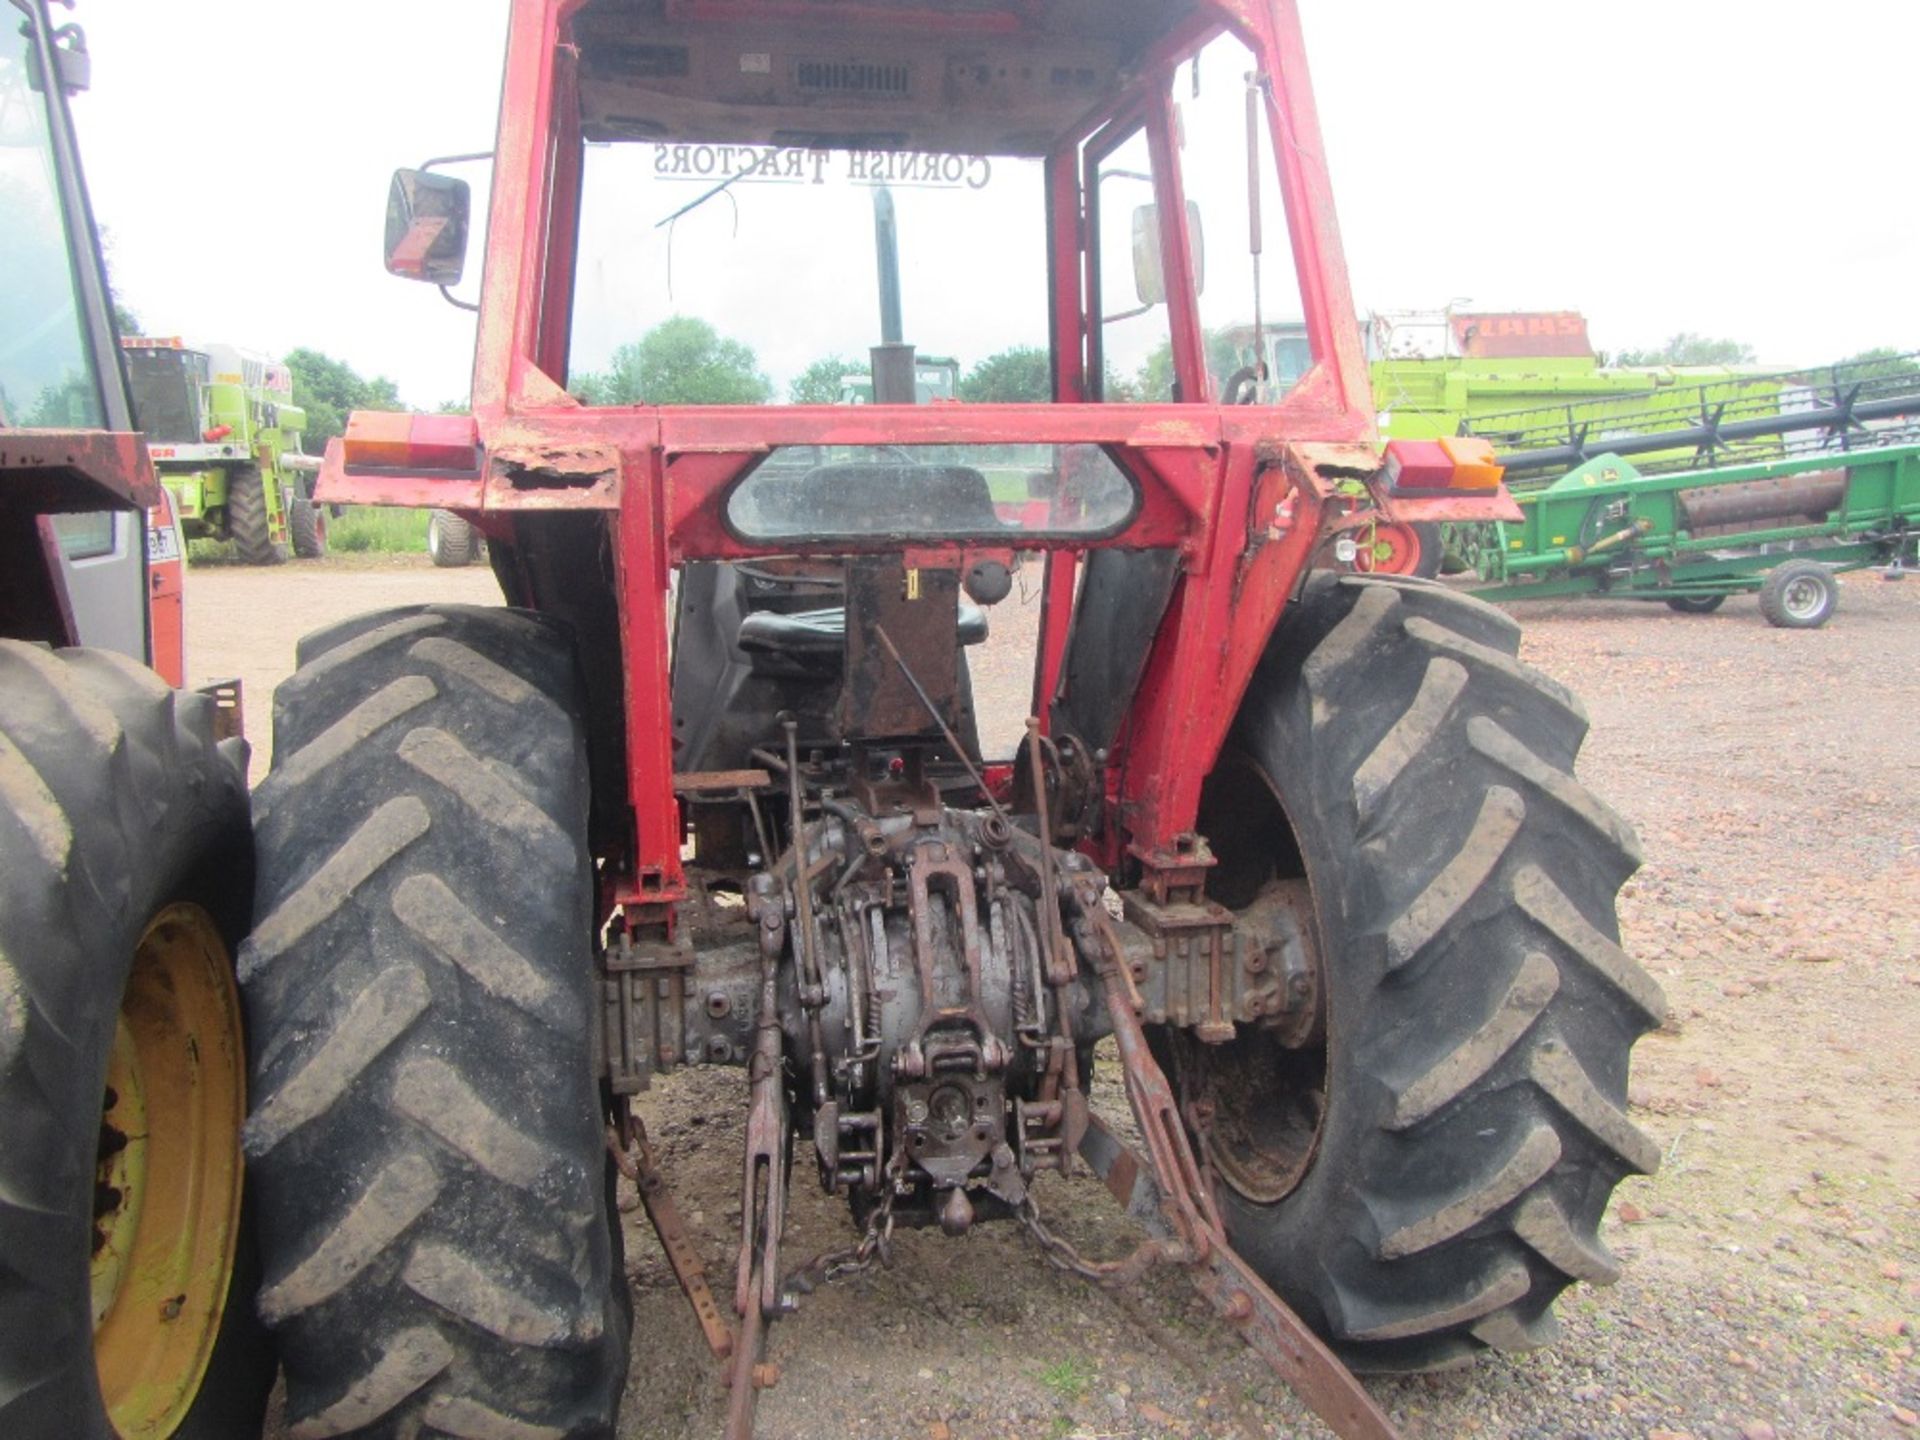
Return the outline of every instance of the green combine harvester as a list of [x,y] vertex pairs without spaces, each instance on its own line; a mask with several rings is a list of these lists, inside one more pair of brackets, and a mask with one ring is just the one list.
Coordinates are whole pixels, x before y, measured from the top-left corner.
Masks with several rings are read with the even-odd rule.
[[221,344],[189,349],[180,339],[131,338],[123,341],[133,399],[155,471],[171,495],[186,538],[231,540],[239,560],[248,565],[279,564],[291,553],[307,559],[323,556],[327,545],[326,512],[311,499],[319,459],[302,454],[300,440],[307,416],[293,403],[291,371],[266,357]]
[[[1476,312],[1442,311],[1377,311],[1366,316],[1362,324],[1380,432],[1385,439],[1434,439],[1472,433],[1502,446],[1504,421],[1517,413],[1532,422],[1570,404],[1603,424],[1641,429],[1651,414],[1671,409],[1676,394],[1691,397],[1702,389],[1714,400],[1778,407],[1780,378],[1733,366],[1607,368],[1591,346],[1585,318],[1578,312]],[[1261,340],[1275,393],[1286,393],[1312,364],[1304,324],[1285,322],[1264,329]],[[1231,329],[1225,337],[1241,352],[1253,343],[1252,325]]]

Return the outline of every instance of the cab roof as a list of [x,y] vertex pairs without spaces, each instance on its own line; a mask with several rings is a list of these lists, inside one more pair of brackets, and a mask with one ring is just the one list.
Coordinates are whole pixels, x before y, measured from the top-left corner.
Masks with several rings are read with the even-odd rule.
[[990,155],[1043,155],[1078,137],[1137,73],[1162,40],[1214,12],[1204,0],[587,0],[572,22],[572,40],[578,48],[583,133],[589,141],[675,141],[831,149],[912,150]]

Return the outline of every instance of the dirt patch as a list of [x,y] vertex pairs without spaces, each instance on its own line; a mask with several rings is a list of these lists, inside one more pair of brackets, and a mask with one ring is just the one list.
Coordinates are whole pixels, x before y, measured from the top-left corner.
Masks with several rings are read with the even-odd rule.
[[455,569],[435,568],[424,555],[341,555],[318,561],[293,561],[277,567],[198,566],[191,569],[186,587],[186,680],[191,687],[239,676],[247,711],[247,734],[253,748],[249,779],[256,784],[266,774],[271,752],[271,698],[274,688],[294,671],[294,645],[303,634],[358,614],[397,606],[430,603],[501,604],[503,598],[492,573],[484,564]]
[[[1694,1437],[1699,1440],[1915,1435],[1920,1395],[1914,1348],[1920,1300],[1920,1074],[1913,1060],[1920,994],[1920,586],[1848,576],[1835,622],[1817,633],[1772,630],[1748,597],[1704,618],[1604,602],[1514,607],[1527,629],[1524,656],[1582,696],[1594,720],[1581,775],[1637,828],[1649,859],[1621,902],[1626,943],[1667,988],[1673,1020],[1637,1049],[1631,1091],[1637,1117],[1663,1145],[1661,1174],[1622,1186],[1602,1235],[1626,1265],[1617,1286],[1568,1292],[1558,1347],[1443,1375],[1369,1384],[1409,1437]],[[1174,1274],[1111,1295],[1051,1269],[1017,1230],[985,1225],[959,1242],[916,1232],[898,1237],[892,1267],[813,1294],[771,1338],[784,1377],[761,1404],[765,1440],[1305,1436],[1325,1433]],[[498,600],[489,574],[393,562],[196,573],[189,587],[189,664],[196,676],[242,673],[263,750],[267,697],[302,631],[363,609],[428,600]],[[716,1369],[642,1215],[625,1216],[637,1316],[622,1440],[689,1440],[718,1433],[724,1408]],[[730,1289],[744,1087],[738,1071],[688,1074],[656,1087],[640,1105],[717,1290]],[[1026,669],[1038,600],[1015,591],[974,669],[983,732],[1005,749],[1030,703]],[[1132,1234],[1101,1187],[1048,1180],[1038,1191],[1048,1222],[1088,1252],[1118,1253]],[[844,1206],[823,1196],[797,1164],[786,1256],[795,1263],[854,1237]],[[1118,1099],[1104,1078],[1097,1096],[1110,1112]]]

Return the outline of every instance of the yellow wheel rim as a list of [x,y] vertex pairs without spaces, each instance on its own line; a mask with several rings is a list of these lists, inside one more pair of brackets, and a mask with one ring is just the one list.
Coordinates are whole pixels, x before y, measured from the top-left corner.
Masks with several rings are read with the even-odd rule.
[[211,917],[196,905],[172,905],[157,915],[139,941],[118,1019],[103,1102],[94,1209],[92,1277],[95,1363],[110,1420],[123,1440],[158,1440],[175,1432],[202,1386],[225,1308],[237,1240],[243,1171],[239,1140],[246,1100],[239,1006],[227,950]]

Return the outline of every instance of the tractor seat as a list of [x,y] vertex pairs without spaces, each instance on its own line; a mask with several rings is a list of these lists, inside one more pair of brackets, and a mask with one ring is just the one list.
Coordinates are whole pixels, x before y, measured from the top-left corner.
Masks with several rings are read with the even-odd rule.
[[[800,656],[841,655],[845,637],[845,607],[830,607],[790,613],[763,611],[750,612],[740,623],[737,639],[738,647],[744,652]],[[962,599],[958,607],[958,638],[961,646],[972,646],[987,640],[989,629],[985,610]]]

